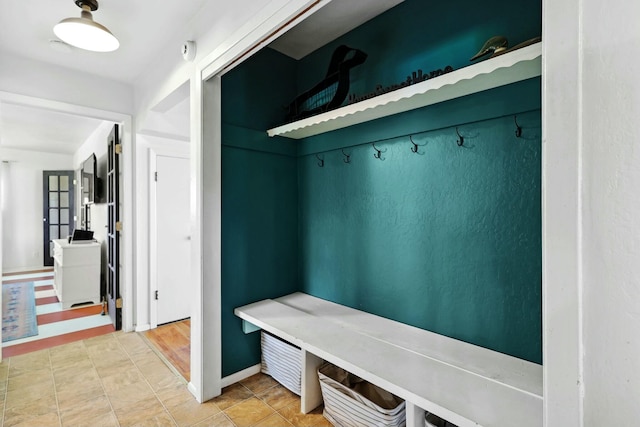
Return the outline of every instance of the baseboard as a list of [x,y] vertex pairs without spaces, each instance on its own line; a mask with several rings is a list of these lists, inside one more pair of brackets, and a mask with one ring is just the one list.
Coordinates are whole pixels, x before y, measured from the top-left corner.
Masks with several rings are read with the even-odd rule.
[[143,332],[151,329],[150,324],[145,324],[143,325],[136,325],[135,330],[135,332]]
[[199,403],[203,403],[198,399],[197,391],[194,385],[190,382],[188,382],[187,387],[190,392]]
[[51,270],[52,273],[53,271],[53,266],[39,266],[19,267],[7,268],[3,266],[2,273],[2,274],[23,273],[27,274],[32,271]]
[[[261,364],[257,364],[255,365],[233,374],[225,377],[221,379],[221,388],[224,388],[243,380],[247,378],[260,372],[261,370]],[[194,397],[199,401],[198,393],[195,387],[192,383],[188,381],[187,388]]]
[[223,388],[236,383],[245,379],[260,372],[261,370],[261,364],[257,364],[243,370],[222,378],[221,381],[221,385]]

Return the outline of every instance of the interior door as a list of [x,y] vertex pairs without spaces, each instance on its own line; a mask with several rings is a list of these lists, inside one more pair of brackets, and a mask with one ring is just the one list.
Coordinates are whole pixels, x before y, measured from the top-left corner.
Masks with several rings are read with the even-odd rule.
[[53,266],[53,240],[67,238],[72,232],[74,228],[74,214],[75,210],[74,195],[74,171],[43,171],[43,259],[43,266]]
[[108,148],[107,155],[108,159],[107,178],[107,208],[108,212],[107,227],[107,240],[108,244],[107,261],[107,302],[109,315],[116,330],[120,330],[122,326],[122,300],[120,295],[119,278],[119,234],[121,226],[119,220],[119,182],[120,178],[119,169],[119,155],[120,151],[119,126],[115,124],[108,138]]
[[155,216],[155,227],[156,243],[155,248],[156,254],[156,273],[157,325],[183,319],[190,317],[190,299],[192,295],[191,289],[187,288],[190,283],[190,213],[189,209],[190,197],[189,185],[190,163],[188,158],[164,156],[156,156],[155,190],[156,197]]

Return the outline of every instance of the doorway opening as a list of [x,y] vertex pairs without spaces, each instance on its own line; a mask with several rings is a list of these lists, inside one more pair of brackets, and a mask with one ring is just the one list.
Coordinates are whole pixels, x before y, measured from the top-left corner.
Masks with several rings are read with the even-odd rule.
[[139,215],[149,216],[148,236],[144,230],[138,230],[140,246],[145,246],[149,264],[148,275],[148,328],[143,327],[139,324],[138,328],[165,359],[171,365],[186,379],[190,379],[190,322],[194,291],[191,284],[191,234],[190,211],[191,202],[190,183],[190,111],[189,82],[185,82],[154,107],[147,116],[137,136],[138,173],[141,192],[147,191],[146,201],[138,205]]
[[[3,282],[15,280],[28,280],[34,283],[35,299],[39,301],[36,306],[40,333],[24,343],[14,342],[13,352],[18,350],[17,344],[24,344],[28,347],[44,345],[44,341],[53,337],[46,330],[54,327],[62,331],[55,335],[75,333],[98,326],[93,320],[95,315],[102,320],[100,301],[91,301],[94,305],[71,310],[65,309],[59,299],[54,286],[55,271],[37,272],[43,268],[45,251],[43,223],[54,220],[56,235],[48,237],[65,240],[76,229],[84,228],[80,170],[83,162],[90,153],[99,152],[93,147],[100,143],[106,152],[107,141],[99,136],[101,127],[111,127],[115,123],[123,123],[125,153],[131,149],[131,119],[129,115],[105,111],[37,98],[0,92],[1,113],[8,132],[0,147],[0,156],[2,163],[3,208],[0,217],[5,230],[16,230],[11,233],[2,233],[3,260],[0,264],[3,274]],[[48,215],[43,215],[44,198],[43,173],[45,171],[74,171],[47,186],[46,196],[58,206],[50,206]],[[50,138],[25,138],[22,144],[12,142],[11,136],[23,133],[36,135],[38,131],[49,132]],[[128,276],[132,270],[131,257],[119,260],[120,265],[127,270],[123,277],[125,293],[130,293]],[[125,329],[131,330],[130,297],[123,294]],[[18,207],[36,212],[36,217],[27,224],[27,216],[14,212]],[[106,206],[102,215],[94,205],[93,210],[93,221],[99,221],[100,217],[106,218]],[[16,197],[24,199],[27,192],[38,200],[16,203]],[[119,200],[122,207],[131,194],[130,186]],[[75,137],[53,138],[64,131],[73,132]],[[130,168],[125,166],[121,179],[128,179]],[[25,184],[30,182],[35,191],[25,192]],[[128,248],[131,242],[128,238],[121,247]],[[51,304],[61,305],[59,310],[51,309]],[[37,146],[39,140],[47,144],[43,146]],[[73,199],[75,203],[75,209],[70,206]],[[39,276],[31,276],[34,269]],[[99,278],[97,284],[99,294],[100,282]],[[59,328],[64,322],[65,328]],[[8,350],[5,355],[12,355]],[[56,302],[48,301],[57,298]]]

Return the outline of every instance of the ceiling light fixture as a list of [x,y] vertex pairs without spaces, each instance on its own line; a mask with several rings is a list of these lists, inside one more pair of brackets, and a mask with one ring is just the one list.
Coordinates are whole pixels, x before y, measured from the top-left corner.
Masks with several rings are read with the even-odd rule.
[[66,18],[55,25],[53,30],[57,37],[71,45],[82,49],[99,52],[110,52],[119,48],[119,41],[107,28],[93,20],[92,12],[98,9],[98,0],[75,0],[76,5],[82,9],[81,18]]

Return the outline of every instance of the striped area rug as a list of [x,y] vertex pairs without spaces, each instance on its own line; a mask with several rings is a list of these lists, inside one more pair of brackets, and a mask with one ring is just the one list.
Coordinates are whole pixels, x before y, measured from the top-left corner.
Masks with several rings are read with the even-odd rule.
[[34,287],[34,282],[23,282],[21,283],[13,283],[2,286],[2,342],[12,341],[17,339],[34,336],[38,334]]
[[9,357],[44,349],[113,332],[115,332],[108,315],[101,315],[102,310],[100,305],[92,305],[64,310],[56,295],[53,284],[53,272],[50,268],[43,270],[3,274],[2,283],[3,288],[12,284],[34,282],[35,304],[35,311],[39,334],[2,343],[2,357]]

